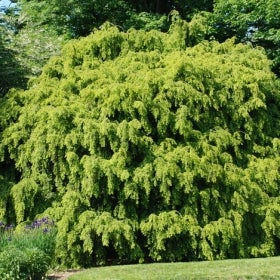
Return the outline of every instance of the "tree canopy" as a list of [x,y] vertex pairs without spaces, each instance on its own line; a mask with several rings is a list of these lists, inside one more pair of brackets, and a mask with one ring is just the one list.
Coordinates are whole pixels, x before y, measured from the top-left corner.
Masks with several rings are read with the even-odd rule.
[[269,58],[273,60],[272,68],[275,73],[280,74],[280,53],[279,49],[280,39],[280,25],[279,21],[280,15],[280,2],[277,0],[241,0],[237,1],[233,0],[219,0],[215,2],[213,17],[213,28],[216,39],[224,40],[232,36],[236,36],[239,41],[250,42],[255,46],[260,46],[264,48]]
[[0,73],[1,77],[0,86],[1,89],[0,94],[4,95],[12,88],[26,88],[28,80],[31,78],[39,75],[43,66],[51,56],[58,54],[65,39],[65,36],[58,36],[56,32],[50,28],[37,24],[30,20],[30,17],[25,14],[18,5],[12,5],[3,8],[3,11],[0,11]]
[[[199,18],[205,30],[200,39],[215,39],[222,42],[235,36],[237,42],[249,43],[256,47],[263,47],[269,59],[273,61],[271,65],[273,72],[279,76],[280,57],[279,52],[279,0],[259,1],[254,0],[246,1],[240,0],[223,1],[225,0],[207,1],[203,0],[195,1],[186,0],[182,1],[172,0],[164,1],[158,0],[148,1],[116,0],[110,1],[94,0],[81,1],[65,0],[61,1],[53,0],[48,1],[28,0],[13,0],[13,5],[6,10],[5,26],[13,32],[2,33],[2,41],[9,42],[8,49],[4,48],[4,57],[12,57],[12,60],[2,58],[2,62],[10,69],[2,71],[6,86],[5,92],[12,87],[26,88],[27,80],[40,74],[43,66],[51,56],[59,54],[62,45],[69,39],[88,35],[96,28],[108,21],[117,26],[125,32],[131,28],[146,30],[158,30],[167,32],[170,26],[173,10],[177,10],[182,18],[188,21]],[[12,68],[15,75],[7,75]]]
[[19,87],[23,84],[26,84],[26,79],[24,75],[24,70],[22,66],[18,61],[16,57],[17,53],[15,49],[11,47],[12,39],[12,33],[9,27],[9,22],[8,17],[6,17],[4,13],[0,11],[0,97],[7,93],[10,88],[15,87]]
[[61,55],[51,58],[37,79],[31,81],[27,91],[13,90],[1,101],[0,120],[0,164],[6,168],[6,163],[13,167],[12,178],[2,173],[2,187],[6,195],[0,198],[0,219],[19,223],[32,219],[39,214],[49,215],[57,221],[58,230],[56,256],[61,263],[71,266],[101,264],[111,259],[119,263],[157,261],[205,260],[259,256],[272,256],[280,253],[279,158],[280,141],[279,136],[279,82],[270,70],[270,64],[263,51],[244,44],[236,44],[233,39],[220,44],[216,41],[201,41],[200,35],[204,28],[195,21],[188,23],[175,16],[168,33],[130,29],[126,33],[109,24],[105,24],[87,37],[70,41],[63,49]]
[[96,0],[79,1],[75,0],[58,0],[43,1],[33,0],[20,0],[16,1],[21,5],[23,13],[29,16],[30,20],[36,24],[48,26],[56,30],[59,34],[66,33],[72,37],[85,36],[92,32],[93,28],[98,27],[105,22],[108,21],[126,30],[132,27],[146,29],[151,25],[155,25],[155,22],[160,21],[157,25],[158,29],[166,31],[168,29],[166,21],[163,19],[173,10],[177,10],[184,19],[190,20],[197,11],[212,11],[213,5],[213,1],[207,1],[203,0],[197,1],[183,0],[185,1],[169,0],[154,0],[150,1],[144,0],[139,1],[129,0],[114,0],[110,1]]

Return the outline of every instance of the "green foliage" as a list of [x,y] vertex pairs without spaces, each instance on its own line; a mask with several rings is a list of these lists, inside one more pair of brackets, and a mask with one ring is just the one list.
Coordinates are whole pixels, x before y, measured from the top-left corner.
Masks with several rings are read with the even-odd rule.
[[[5,22],[0,30],[9,29],[9,36],[5,35],[0,38],[0,61],[1,76],[5,77],[0,84],[0,88],[3,95],[12,87],[26,88],[26,80],[41,73],[42,67],[51,56],[59,54],[61,47],[67,39],[89,35],[93,30],[108,21],[118,26],[123,30],[127,30],[131,28],[146,30],[155,30],[167,31],[172,23],[171,16],[173,10],[178,11],[184,20],[192,21],[191,29],[195,30],[195,37],[193,41],[189,40],[189,45],[194,45],[206,38],[214,38],[223,41],[234,36],[240,42],[248,42],[257,47],[264,47],[267,55],[273,61],[272,70],[279,76],[280,57],[279,52],[279,5],[278,0],[262,1],[251,0],[211,1],[202,0],[198,1],[179,1],[175,0],[165,1],[136,1],[124,0],[102,1],[52,0],[47,2],[35,0],[16,0],[17,6],[7,9],[5,18],[0,20]],[[7,42],[8,47],[2,44]]]
[[22,279],[43,279],[46,273],[54,262],[54,252],[55,246],[56,228],[54,227],[54,223],[47,218],[44,218],[37,220],[21,229],[20,225],[16,230],[12,225],[7,226],[2,222],[0,222],[0,277],[7,280]]
[[153,30],[148,32],[132,29],[127,32],[121,32],[115,27],[107,23],[87,37],[69,42],[63,49],[61,56],[53,57],[44,68],[40,77],[32,81],[28,90],[11,92],[2,105],[3,109],[11,111],[3,122],[0,149],[1,161],[8,160],[15,162],[15,168],[19,174],[17,182],[10,190],[10,195],[15,203],[11,213],[5,213],[6,221],[15,216],[17,221],[32,220],[36,214],[43,212],[57,221],[56,256],[58,261],[65,265],[72,266],[99,264],[110,262],[122,263],[153,260],[158,261],[199,260],[275,255],[279,253],[279,226],[277,221],[279,196],[279,83],[270,70],[270,64],[263,51],[229,40],[223,43],[202,41],[195,31],[208,32],[203,27],[203,14],[187,24],[173,13],[173,22],[168,34]]
[[44,279],[45,275],[49,268],[49,256],[44,253],[40,250],[36,248],[21,250],[15,247],[7,247],[2,251],[0,253],[0,275],[1,279],[6,280],[27,280],[32,279],[37,280]]
[[162,30],[167,30],[169,25],[167,17],[172,10],[177,10],[185,20],[190,20],[197,11],[212,11],[213,5],[213,1],[204,1],[206,0],[194,1],[159,1],[155,0],[151,1],[111,0],[106,2],[93,0],[88,1],[66,0],[63,1],[53,0],[46,2],[35,0],[19,0],[18,2],[21,9],[21,13],[24,17],[28,17],[32,24],[40,28],[45,27],[46,30],[54,30],[59,34],[66,34],[73,38],[89,35],[93,29],[98,27],[108,21],[120,27],[125,30],[132,28],[149,30],[153,29]]
[[41,26],[36,27],[36,32],[34,32],[34,25],[26,19],[25,23],[24,28],[19,29],[13,37],[11,47],[16,54],[16,58],[19,64],[24,71],[24,75],[25,79],[29,79],[38,76],[41,72],[43,67],[51,56],[58,55],[60,52],[62,46],[65,42],[65,36],[59,36],[53,31],[55,30],[47,29]]
[[149,255],[153,260],[160,261],[164,260],[167,261],[179,261],[184,259],[188,256],[194,255],[193,250],[197,250],[198,242],[200,235],[200,228],[196,219],[191,215],[186,215],[182,216],[178,211],[171,211],[167,212],[163,211],[158,215],[153,214],[149,215],[148,220],[141,223],[141,230],[144,235],[147,236],[147,244],[150,250]]
[[4,95],[12,88],[26,88],[28,79],[35,76],[38,76],[41,72],[42,67],[50,57],[58,53],[65,39],[65,36],[58,36],[54,30],[50,28],[46,28],[31,21],[31,15],[26,14],[18,4],[14,4],[0,13],[0,73],[1,77],[0,86],[0,97]]
[[0,12],[0,97],[4,96],[10,88],[15,87],[19,87],[26,83],[26,78],[24,77],[23,68],[17,60],[16,56],[16,52],[11,46],[11,35],[8,29],[5,25],[1,24],[1,19],[3,16]]
[[1,279],[9,280],[20,279],[43,279],[50,267],[53,260],[55,244],[55,239],[56,231],[53,222],[46,218],[34,221],[31,225],[26,226],[25,229],[17,229],[17,231],[11,226],[5,226],[5,224],[0,221],[0,275]]
[[35,0],[30,1],[20,0],[19,3],[22,9],[22,13],[29,18],[30,21],[37,26],[47,29],[55,30],[59,35],[66,34],[71,37],[87,36],[94,27],[98,27],[108,20],[113,23],[121,26],[129,17],[130,12],[132,12],[131,8],[127,1],[121,0],[105,1],[96,1],[92,0],[88,1],[66,0],[62,1],[58,0],[53,0],[46,2]]
[[137,223],[125,218],[121,219],[114,218],[111,213],[105,211],[99,214],[98,214],[93,211],[85,211],[80,215],[76,229],[80,234],[80,239],[83,243],[83,251],[88,253],[89,255],[96,254],[96,258],[95,262],[99,264],[104,264],[104,257],[107,261],[116,262],[130,262],[139,260],[143,255],[139,246],[136,242],[134,233],[137,227]]
[[154,14],[146,12],[134,13],[136,12],[131,12],[129,19],[123,24],[124,29],[128,30],[128,29],[132,28],[146,30],[146,31],[155,30],[167,31],[170,23],[169,22],[168,17],[165,15]]
[[37,248],[47,254],[50,258],[53,257],[55,245],[56,229],[54,222],[47,218],[44,218],[33,221],[31,224],[21,224],[15,229],[13,225],[6,225],[2,222],[0,222],[0,251],[4,249],[8,246],[15,247],[21,250],[28,248]]
[[25,220],[25,216],[29,216],[28,217],[32,216],[32,212],[34,205],[34,201],[38,188],[37,184],[33,181],[26,178],[17,184],[13,186],[12,190],[11,188],[11,193],[14,201],[15,209],[17,219],[17,223],[23,222]]
[[187,20],[191,20],[197,13],[202,12],[212,12],[214,4],[217,1],[209,0],[174,0],[173,7],[173,9],[178,10],[183,19]]
[[0,175],[0,186],[1,190],[0,205],[0,220],[2,220],[6,217],[7,213],[8,204],[10,193],[11,188],[13,184],[13,183],[6,180],[5,177]]
[[280,31],[279,21],[278,20],[280,16],[280,5],[278,0],[271,0],[267,1],[263,0],[252,0],[248,1],[242,0],[233,0],[229,1],[219,0],[215,2],[213,15],[212,15],[214,34],[217,39],[223,40],[232,36],[236,36],[241,41],[251,42],[255,46],[259,46],[264,47],[269,58],[273,60],[273,71],[279,75],[280,59],[279,53]]

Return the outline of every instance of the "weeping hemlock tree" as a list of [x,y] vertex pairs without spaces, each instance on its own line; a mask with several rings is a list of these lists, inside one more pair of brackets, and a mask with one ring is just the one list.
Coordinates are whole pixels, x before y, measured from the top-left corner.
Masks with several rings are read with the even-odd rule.
[[[188,24],[178,19],[172,25],[168,33],[129,30],[126,34],[107,24],[86,38],[72,41],[64,48],[61,56],[52,58],[45,67],[41,76],[32,82],[28,90],[11,92],[1,105],[1,161],[13,163],[19,179],[6,190],[6,197],[1,197],[1,219],[11,220],[14,216],[17,223],[33,219],[35,215],[43,213],[56,219],[58,227],[56,254],[59,261],[67,265],[88,265],[105,263],[109,258],[117,262],[203,260],[260,256],[271,256],[280,253],[279,154],[279,84],[269,69],[269,63],[263,52],[230,40],[222,44],[215,42],[202,42],[194,46],[199,24],[192,22]],[[5,212],[5,201],[13,202],[14,211]]]

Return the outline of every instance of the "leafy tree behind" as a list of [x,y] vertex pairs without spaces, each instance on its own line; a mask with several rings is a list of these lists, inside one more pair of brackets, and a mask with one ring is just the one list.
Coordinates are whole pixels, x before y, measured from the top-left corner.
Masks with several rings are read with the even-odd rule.
[[217,0],[215,4],[213,16],[213,26],[215,37],[220,40],[224,40],[232,36],[236,36],[239,41],[250,42],[255,46],[260,46],[264,48],[269,58],[273,60],[273,70],[279,77],[280,73],[280,52],[279,48],[280,42],[280,25],[279,21],[280,15],[280,2],[277,0],[251,0],[247,1],[243,0],[235,1],[237,0]]
[[69,42],[64,48],[61,55],[51,59],[38,79],[32,81],[27,91],[13,91],[2,101],[0,160],[13,162],[18,177],[15,183],[6,187],[6,196],[14,207],[4,207],[7,199],[1,197],[1,218],[19,223],[32,219],[39,213],[53,217],[57,222],[58,229],[56,255],[58,261],[69,266],[103,264],[110,259],[116,262],[202,260],[259,256],[272,256],[280,253],[279,159],[279,83],[270,70],[269,62],[262,51],[230,40],[223,43],[205,41],[194,45],[204,28],[192,22],[186,23],[175,15],[169,32],[134,30],[122,32],[108,24],[87,37]]
[[65,40],[65,36],[58,36],[55,31],[38,24],[37,25],[32,22],[27,14],[21,13],[20,6],[5,7],[0,14],[0,52],[1,95],[6,94],[10,88],[27,88],[27,81],[31,78],[39,75],[43,66],[51,56],[58,54]]
[[[249,42],[256,47],[264,47],[269,58],[273,61],[272,69],[279,76],[279,25],[278,21],[279,15],[278,0],[262,1],[251,0],[247,1],[239,1],[235,0],[227,1],[222,0],[214,1],[189,1],[179,1],[175,0],[163,1],[158,0],[148,1],[117,0],[111,1],[73,1],[65,0],[61,1],[53,0],[49,1],[27,0],[12,1],[17,3],[17,11],[9,14],[13,20],[12,30],[16,31],[12,39],[13,43],[12,51],[16,53],[17,59],[21,69],[23,77],[18,79],[25,87],[27,78],[33,77],[41,73],[41,68],[51,56],[58,54],[66,39],[89,35],[93,29],[108,21],[118,26],[124,31],[130,28],[167,31],[171,23],[169,14],[173,10],[177,10],[183,19],[188,20],[199,17],[203,20],[204,29],[208,31],[202,35],[202,39],[208,38],[214,38],[222,42],[229,38],[235,36],[238,42]],[[9,62],[10,68],[14,68],[13,64]]]
[[0,97],[6,94],[10,88],[15,87],[20,87],[27,82],[24,76],[24,70],[18,61],[16,57],[16,50],[11,47],[11,44],[13,35],[9,25],[10,24],[9,19],[5,14],[6,13],[0,11]]
[[[213,1],[207,1],[203,0],[197,1],[157,0],[149,1],[143,0],[139,1],[129,0],[98,1],[92,0],[83,1],[57,0],[45,1],[31,0],[19,0],[18,2],[22,8],[23,13],[26,13],[30,18],[32,22],[41,26],[50,26],[60,34],[67,34],[71,37],[85,36],[91,33],[93,29],[108,21],[126,30],[132,27],[139,27],[144,29],[155,21],[157,22],[162,16],[167,16],[173,10],[177,10],[184,19],[190,20],[197,11],[212,11],[213,5]],[[168,29],[167,23],[161,18],[162,23],[156,27],[160,30],[164,30]],[[146,21],[146,25],[142,15],[146,15]]]

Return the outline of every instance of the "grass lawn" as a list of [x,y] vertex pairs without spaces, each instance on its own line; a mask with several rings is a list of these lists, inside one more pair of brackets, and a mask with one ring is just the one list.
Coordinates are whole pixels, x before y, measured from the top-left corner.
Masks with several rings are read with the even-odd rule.
[[69,277],[68,280],[150,280],[172,280],[201,279],[280,279],[280,257],[273,257],[271,258],[243,259],[218,261],[175,263],[162,263],[131,265],[101,267],[89,269]]

